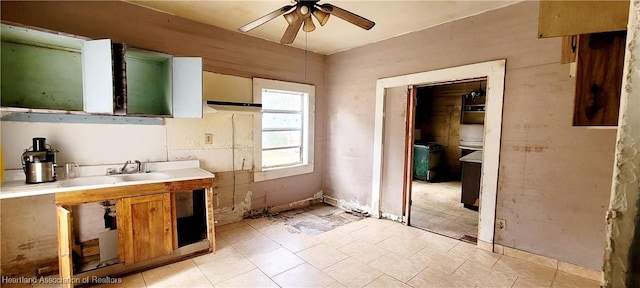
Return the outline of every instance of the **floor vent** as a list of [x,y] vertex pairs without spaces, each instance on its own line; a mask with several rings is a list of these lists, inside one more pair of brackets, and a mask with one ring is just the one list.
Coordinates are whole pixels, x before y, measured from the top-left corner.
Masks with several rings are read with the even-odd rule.
[[459,240],[470,243],[475,244],[477,244],[477,238],[472,236],[466,235],[465,235],[459,239]]

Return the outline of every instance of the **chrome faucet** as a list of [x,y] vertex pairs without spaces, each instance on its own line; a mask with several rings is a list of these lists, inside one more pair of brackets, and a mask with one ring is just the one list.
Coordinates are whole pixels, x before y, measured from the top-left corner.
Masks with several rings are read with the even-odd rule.
[[[106,175],[123,174],[141,173],[142,171],[142,164],[140,161],[136,160],[133,161],[127,160],[124,164],[122,168],[117,169],[117,171],[113,171],[113,168],[107,168]],[[125,171],[129,164],[133,164],[135,161],[136,165],[136,166],[135,170],[129,172]]]
[[131,162],[132,161],[128,160],[124,163],[124,166],[120,169],[120,173],[123,174],[127,173],[126,172],[126,169],[129,164],[131,164]]
[[143,171],[141,170],[142,164],[139,160],[136,160],[134,161],[137,165],[135,173],[140,173]]

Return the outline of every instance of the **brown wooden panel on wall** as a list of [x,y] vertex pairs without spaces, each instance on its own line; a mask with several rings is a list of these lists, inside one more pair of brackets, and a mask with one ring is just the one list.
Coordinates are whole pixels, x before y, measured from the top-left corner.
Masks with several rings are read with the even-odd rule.
[[574,114],[574,126],[590,126],[595,125],[616,126],[618,121],[618,114],[619,110],[626,37],[626,31],[619,31],[581,35],[579,43]]
[[566,64],[571,63],[576,61],[577,57],[577,52],[579,37],[579,35],[573,35],[569,36],[563,36],[562,44],[561,57],[561,64]]
[[575,35],[591,33],[615,31],[626,30],[628,20],[629,6],[629,1],[552,1],[546,0],[540,2],[538,34],[539,38],[553,37]]

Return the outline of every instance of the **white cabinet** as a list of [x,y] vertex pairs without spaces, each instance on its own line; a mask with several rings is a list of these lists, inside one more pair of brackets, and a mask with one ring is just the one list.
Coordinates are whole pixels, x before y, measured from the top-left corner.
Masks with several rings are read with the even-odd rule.
[[114,92],[112,80],[113,75],[111,55],[111,41],[107,39],[103,40],[85,41],[82,46],[83,102],[84,112],[102,114],[114,114],[113,99]]
[[173,62],[172,77],[173,89],[172,93],[173,97],[173,118],[202,118],[203,93],[202,58],[198,57],[174,57]]
[[202,59],[198,57],[176,57],[160,53],[129,48],[125,48],[124,57],[118,57],[118,47],[125,47],[121,44],[115,44],[108,39],[85,41],[82,48],[83,66],[83,96],[85,112],[100,114],[171,116],[178,118],[202,118]]

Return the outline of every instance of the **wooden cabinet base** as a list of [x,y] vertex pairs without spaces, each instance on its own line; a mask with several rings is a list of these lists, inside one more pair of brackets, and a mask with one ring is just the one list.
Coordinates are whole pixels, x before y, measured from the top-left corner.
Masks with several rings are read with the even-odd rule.
[[[148,269],[193,257],[198,254],[215,252],[215,236],[212,179],[192,180],[87,190],[56,194],[60,275],[64,287],[72,287],[76,285],[101,284],[92,282],[92,278],[99,282],[106,277],[112,277]],[[73,219],[68,206],[91,202],[112,201],[116,201],[116,214],[118,230],[118,258],[99,263],[109,265],[99,268],[91,267],[92,270],[78,269],[79,261],[74,261],[72,248],[74,244]],[[177,233],[190,228],[179,228],[177,219],[175,194],[192,193],[198,197],[199,205],[198,217],[201,240],[191,238],[182,244],[178,243]]]

